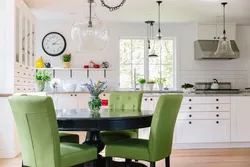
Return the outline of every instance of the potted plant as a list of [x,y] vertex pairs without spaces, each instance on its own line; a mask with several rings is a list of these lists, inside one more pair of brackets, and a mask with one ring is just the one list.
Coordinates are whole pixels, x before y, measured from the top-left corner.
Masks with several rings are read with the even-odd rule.
[[72,56],[70,52],[69,54],[64,54],[62,57],[62,59],[64,63],[64,68],[70,68],[71,56]]
[[181,87],[184,93],[191,93],[193,91],[193,87],[194,87],[192,84],[186,83],[181,86]]
[[44,90],[45,86],[45,83],[51,81],[51,76],[47,71],[41,70],[42,71],[38,71],[36,74],[36,90],[40,92]]
[[163,89],[164,83],[166,83],[166,79],[164,78],[158,78],[155,80],[158,85],[159,90],[162,91]]
[[147,84],[150,90],[151,91],[152,91],[155,83],[155,81],[151,80],[152,81],[148,81]]
[[140,78],[138,81],[140,85],[140,90],[143,91],[144,90],[144,86],[146,82],[147,81],[143,78]]

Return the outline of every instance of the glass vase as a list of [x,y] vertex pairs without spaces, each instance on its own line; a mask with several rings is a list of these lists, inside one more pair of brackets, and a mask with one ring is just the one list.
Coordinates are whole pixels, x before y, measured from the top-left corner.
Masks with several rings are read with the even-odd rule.
[[93,112],[99,112],[102,104],[102,100],[98,97],[100,96],[91,96],[88,102],[89,109]]

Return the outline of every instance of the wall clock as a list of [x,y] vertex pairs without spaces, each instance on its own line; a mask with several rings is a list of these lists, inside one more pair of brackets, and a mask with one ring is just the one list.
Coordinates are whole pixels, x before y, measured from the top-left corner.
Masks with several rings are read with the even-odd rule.
[[67,44],[65,39],[63,35],[57,32],[53,32],[46,34],[42,41],[42,47],[45,53],[49,55],[50,56],[58,56],[62,54],[66,50]]

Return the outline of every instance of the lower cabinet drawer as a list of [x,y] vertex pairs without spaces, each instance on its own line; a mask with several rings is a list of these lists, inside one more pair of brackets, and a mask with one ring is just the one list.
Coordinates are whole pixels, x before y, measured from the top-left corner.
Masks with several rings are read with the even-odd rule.
[[205,120],[216,119],[230,119],[230,112],[181,112],[178,114],[178,118],[179,120],[184,119],[184,120],[189,119],[201,119]]
[[230,111],[230,104],[200,104],[198,105],[181,105],[180,110],[181,112],[190,111]]
[[203,143],[224,142],[230,142],[230,120],[221,120],[217,119],[219,120],[177,120],[176,125],[176,129],[175,133],[176,137],[176,143]]

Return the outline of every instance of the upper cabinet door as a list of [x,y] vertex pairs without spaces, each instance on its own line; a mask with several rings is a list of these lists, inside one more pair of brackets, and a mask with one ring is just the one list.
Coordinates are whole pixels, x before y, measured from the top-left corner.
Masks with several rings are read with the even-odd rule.
[[[236,25],[234,24],[227,24],[225,27],[226,31],[226,35],[229,39],[230,40],[235,40],[236,38]],[[217,27],[218,33],[217,31],[217,36],[220,37],[223,35],[223,25],[218,25]]]
[[205,25],[199,25],[198,32],[199,30],[198,34],[198,38],[201,40],[213,40],[217,38],[217,25],[215,24],[210,24],[212,25],[207,24]]

